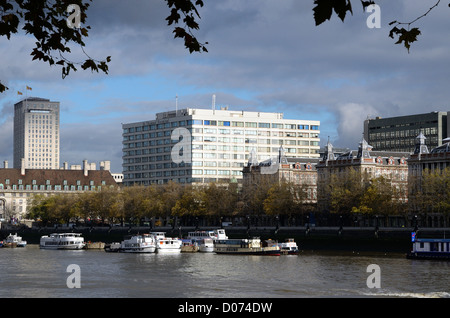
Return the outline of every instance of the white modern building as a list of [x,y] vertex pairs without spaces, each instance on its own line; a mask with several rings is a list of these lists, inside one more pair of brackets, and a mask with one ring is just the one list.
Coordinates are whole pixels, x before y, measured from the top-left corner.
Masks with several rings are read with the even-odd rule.
[[59,169],[60,153],[60,136],[59,132],[60,112],[60,103],[41,98],[29,97],[19,102],[14,105],[14,139],[13,162],[14,168],[21,168],[23,163],[26,169]]
[[277,156],[282,145],[287,157],[302,157],[319,158],[319,121],[284,119],[282,113],[235,111],[222,108],[218,110],[212,109],[185,109],[157,113],[154,120],[123,124],[123,185],[165,183],[171,180],[182,183],[203,183],[242,180],[242,171],[252,150],[256,151],[258,160],[265,160]]

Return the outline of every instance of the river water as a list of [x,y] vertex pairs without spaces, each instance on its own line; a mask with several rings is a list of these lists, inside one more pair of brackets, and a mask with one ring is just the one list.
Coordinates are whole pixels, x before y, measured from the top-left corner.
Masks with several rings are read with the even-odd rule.
[[[248,256],[218,255],[211,253],[183,253],[174,255],[107,253],[101,250],[63,251],[39,249],[38,245],[29,245],[24,248],[0,248],[0,297],[25,297],[29,298],[44,297],[88,297],[127,298],[131,297],[168,298],[271,298],[324,297],[450,297],[450,262],[437,261],[411,260],[406,259],[404,254],[364,254],[329,252],[303,252],[299,255],[279,256]],[[369,276],[376,272],[366,271],[371,264],[377,264],[380,270],[377,278],[380,283],[380,288],[369,288],[367,283]],[[78,265],[79,270],[73,271],[67,269],[70,264]],[[69,288],[70,283],[79,283],[78,288]]]

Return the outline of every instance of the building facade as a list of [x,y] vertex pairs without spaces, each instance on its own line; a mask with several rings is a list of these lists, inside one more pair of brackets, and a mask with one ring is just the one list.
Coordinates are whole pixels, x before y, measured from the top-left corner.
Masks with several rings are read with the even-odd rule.
[[375,119],[368,119],[364,121],[364,138],[375,150],[380,151],[413,152],[417,136],[421,133],[427,136],[426,143],[429,149],[435,148],[442,145],[442,140],[448,137],[449,119],[448,112],[437,111],[429,113],[385,118],[376,117]]
[[361,177],[365,177],[369,180],[373,178],[384,177],[398,190],[399,195],[396,199],[403,202],[407,202],[408,198],[408,168],[407,159],[410,152],[376,151],[363,139],[360,143],[358,150],[353,150],[338,156],[334,156],[332,144],[328,143],[326,151],[316,167],[318,175],[317,178],[317,191],[318,195],[319,211],[325,211],[329,208],[330,200],[330,195],[329,190],[332,176],[342,179],[354,172]]
[[59,127],[60,117],[60,103],[41,98],[31,97],[14,104],[14,132],[13,137],[14,141],[13,158],[13,164],[14,168],[21,168],[23,159],[26,169],[59,169],[60,157],[60,131]]
[[116,186],[116,183],[107,166],[100,166],[100,170],[91,170],[92,166],[85,161],[81,169],[70,170],[60,169],[26,169],[24,165],[20,169],[14,168],[8,168],[7,163],[4,161],[4,168],[0,168],[0,222],[5,220],[8,221],[12,218],[20,220],[24,217],[34,196],[38,194],[46,196],[64,193],[76,193],[88,191],[98,191],[103,187]]
[[155,120],[127,124],[123,124],[123,165],[124,185],[140,184],[165,183],[171,180],[182,183],[205,183],[235,180],[242,182],[242,170],[252,150],[256,151],[258,160],[265,160],[278,155],[279,147],[283,146],[287,157],[319,157],[319,145],[320,121],[284,119],[282,113],[255,112],[207,109],[187,109],[158,113]]
[[250,158],[248,163],[243,169],[243,187],[249,187],[262,183],[271,185],[284,182],[296,187],[302,191],[302,197],[298,199],[304,203],[313,204],[317,203],[317,173],[316,166],[320,159],[318,158],[302,158],[286,157],[283,150],[281,148],[278,160],[267,160],[259,162]]

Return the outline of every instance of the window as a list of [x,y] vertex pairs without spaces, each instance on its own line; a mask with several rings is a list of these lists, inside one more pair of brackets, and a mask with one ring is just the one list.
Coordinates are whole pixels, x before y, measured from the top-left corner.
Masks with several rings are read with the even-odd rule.
[[230,121],[218,121],[218,126],[230,126]]
[[319,130],[319,126],[317,125],[311,125],[311,130]]

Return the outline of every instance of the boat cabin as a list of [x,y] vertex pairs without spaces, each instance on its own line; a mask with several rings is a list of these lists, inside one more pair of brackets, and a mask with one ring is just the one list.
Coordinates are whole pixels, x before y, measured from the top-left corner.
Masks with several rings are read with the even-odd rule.
[[450,239],[416,239],[414,243],[413,244],[413,252],[424,252],[437,253],[435,252],[441,253],[439,252],[446,253],[450,253]]

